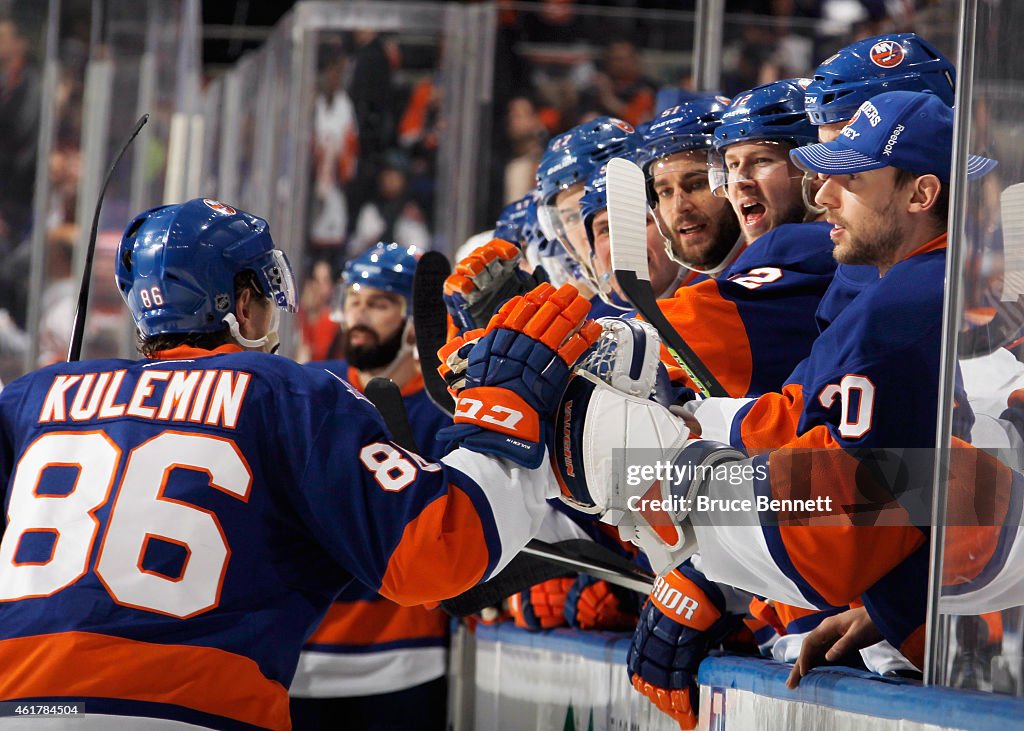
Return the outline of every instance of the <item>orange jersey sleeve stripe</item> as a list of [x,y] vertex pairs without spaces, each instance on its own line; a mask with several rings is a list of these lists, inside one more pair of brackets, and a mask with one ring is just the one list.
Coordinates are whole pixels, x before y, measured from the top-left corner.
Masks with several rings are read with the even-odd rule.
[[291,727],[286,687],[264,676],[255,662],[248,658],[215,648],[186,645],[163,645],[86,632],[67,632],[55,634],[31,636],[0,641],[0,699],[63,697],[99,697],[176,705],[262,727],[287,730]]
[[1011,526],[1017,524],[1015,511],[1011,511],[1013,472],[995,457],[954,438],[950,453],[949,472],[947,478],[947,523],[943,564],[943,586],[948,587],[974,582],[1006,559],[1004,553],[1009,548],[1004,523],[1008,521]]
[[[819,614],[821,610],[798,607],[775,601],[773,606],[779,620],[781,621],[783,628],[787,627],[791,623],[795,621],[811,615]],[[784,629],[780,634],[786,634]]]
[[740,438],[744,447],[749,450],[773,449],[782,444],[787,444],[796,437],[798,425],[804,405],[802,387],[798,384],[787,384],[780,393],[769,393],[762,396],[755,401],[743,417],[740,426]]
[[455,485],[450,483],[448,494],[434,501],[406,526],[401,539],[391,556],[379,590],[381,594],[403,605],[417,605],[443,597],[455,596],[479,582],[487,570],[490,552],[478,512],[470,497]]
[[[751,387],[752,359],[747,333],[736,304],[721,297],[714,280],[706,280],[677,291],[677,296],[657,302],[668,320],[732,397],[744,397]],[[661,346],[661,358],[673,380],[681,381],[691,388],[696,388],[665,347]]]
[[445,614],[438,610],[429,610],[422,606],[405,607],[386,599],[333,603],[324,620],[308,640],[306,644],[368,645],[424,638],[443,638],[446,633],[447,619]]

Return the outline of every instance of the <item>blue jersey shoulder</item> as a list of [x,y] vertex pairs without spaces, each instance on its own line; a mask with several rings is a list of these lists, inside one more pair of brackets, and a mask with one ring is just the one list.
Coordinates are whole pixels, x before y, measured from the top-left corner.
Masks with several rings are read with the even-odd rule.
[[834,272],[836,264],[832,254],[833,246],[829,233],[832,227],[828,223],[816,222],[812,223],[786,224],[777,227],[759,238],[744,250],[719,278],[727,278],[761,267],[774,267],[792,271],[817,274]]
[[832,282],[819,304],[816,314],[819,330],[823,330],[830,325],[864,288],[879,278],[879,272],[877,267],[869,265],[860,265],[838,264]]

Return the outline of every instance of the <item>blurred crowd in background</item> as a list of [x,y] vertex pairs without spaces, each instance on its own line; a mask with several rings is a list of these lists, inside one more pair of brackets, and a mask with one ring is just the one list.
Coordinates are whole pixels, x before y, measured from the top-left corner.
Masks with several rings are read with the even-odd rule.
[[[318,85],[311,138],[312,160],[303,289],[301,360],[330,358],[338,327],[332,318],[332,287],[345,261],[382,239],[430,249],[435,235],[437,154],[444,135],[441,75],[444,49],[434,36],[397,35],[366,30],[322,34],[317,61]],[[609,114],[637,124],[693,95],[693,3],[670,0],[547,0],[535,3],[499,3],[490,137],[479,142],[489,150],[491,178],[478,183],[486,192],[485,221],[493,221],[501,207],[532,189],[537,164],[549,138],[589,118]],[[726,3],[721,93],[727,95],[766,81],[810,73],[828,51],[860,38],[891,31],[919,30],[952,55],[955,28],[927,26],[930,15],[949,0],[731,0]],[[27,291],[41,89],[38,19],[18,17],[25,4],[0,5],[0,257],[0,378],[10,379],[24,370]],[[82,237],[76,222],[81,168],[83,96],[91,30],[80,0],[62,5],[56,141],[48,161],[51,195],[45,218],[47,250],[38,366],[64,358],[78,286],[71,278],[75,247]]]

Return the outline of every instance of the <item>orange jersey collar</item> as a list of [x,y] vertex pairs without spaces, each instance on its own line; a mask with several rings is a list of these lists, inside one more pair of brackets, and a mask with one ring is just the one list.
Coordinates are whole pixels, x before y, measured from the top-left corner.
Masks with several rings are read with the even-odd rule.
[[[417,373],[414,377],[401,388],[400,392],[403,397],[408,397],[418,392],[424,388],[424,381],[421,373]],[[350,365],[347,374],[347,381],[359,391],[363,392],[365,387],[360,378],[358,370]]]
[[917,248],[898,261],[904,261],[915,256],[946,248],[948,243],[948,234],[944,233]]
[[156,351],[152,356],[152,360],[179,360],[190,359],[237,352],[241,352],[245,349],[236,344],[225,344],[211,350],[186,346],[180,346],[166,350]]

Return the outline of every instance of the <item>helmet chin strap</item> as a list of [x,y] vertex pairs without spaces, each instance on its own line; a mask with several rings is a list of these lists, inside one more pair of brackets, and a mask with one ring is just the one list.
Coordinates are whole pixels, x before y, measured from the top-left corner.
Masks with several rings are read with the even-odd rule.
[[827,209],[816,204],[814,200],[814,195],[811,191],[811,186],[814,179],[806,172],[801,181],[801,192],[804,204],[808,212],[805,216],[804,221],[806,222],[815,220],[818,217],[826,213]]
[[229,312],[222,320],[228,325],[229,331],[235,341],[244,348],[256,350],[266,346],[267,352],[276,353],[280,345],[278,330],[280,315],[280,308],[273,306],[271,326],[265,335],[257,339],[247,339],[240,332],[239,324],[234,314]]

